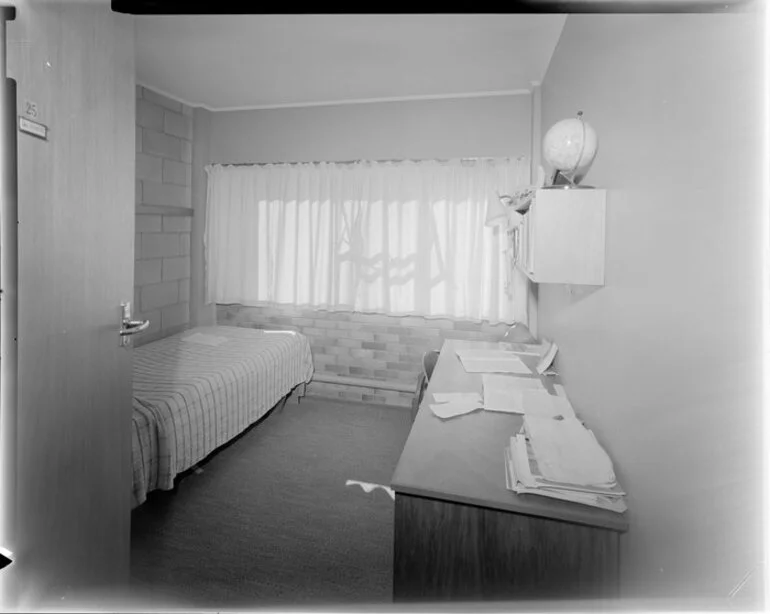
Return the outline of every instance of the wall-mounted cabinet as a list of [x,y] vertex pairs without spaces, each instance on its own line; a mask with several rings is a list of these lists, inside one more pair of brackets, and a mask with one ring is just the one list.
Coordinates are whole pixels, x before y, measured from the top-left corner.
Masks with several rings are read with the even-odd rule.
[[605,229],[606,190],[597,189],[542,189],[536,191],[530,208],[513,234],[514,243],[515,265],[535,283],[548,283],[604,285]]

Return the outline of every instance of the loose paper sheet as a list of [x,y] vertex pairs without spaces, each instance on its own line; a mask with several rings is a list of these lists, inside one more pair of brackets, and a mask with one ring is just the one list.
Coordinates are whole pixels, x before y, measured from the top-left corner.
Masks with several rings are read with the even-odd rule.
[[499,349],[485,349],[460,349],[456,350],[456,354],[463,360],[468,359],[484,359],[519,360],[515,353],[510,351]]
[[455,402],[432,404],[428,405],[433,413],[440,418],[446,419],[473,412],[481,407],[481,402],[455,401]]
[[438,403],[463,402],[481,403],[481,395],[476,392],[457,392],[453,393],[433,393],[434,400]]
[[484,409],[488,411],[493,411],[523,414],[524,410],[522,390],[512,390],[504,392],[494,390],[489,392],[485,390],[484,397]]
[[521,360],[517,355],[511,352],[499,350],[457,350],[456,352],[466,372],[473,373],[501,373],[532,374],[531,370]]
[[517,364],[513,362],[489,359],[472,359],[463,362],[463,366],[468,373],[511,373],[523,375],[531,374],[530,369],[523,364]]
[[542,388],[542,383],[539,379],[514,377],[506,375],[484,373],[482,376],[484,401],[484,410],[524,413],[523,398],[522,394],[524,390]]
[[453,392],[448,393],[432,393],[436,403],[429,405],[434,414],[441,418],[449,418],[469,413],[477,409],[481,408],[483,404],[481,395],[476,392]]
[[370,493],[375,489],[380,489],[384,491],[395,501],[395,493],[390,487],[378,484],[365,482],[354,480],[346,480],[346,486],[357,485],[361,487],[366,493]]
[[546,346],[542,345],[518,343],[516,342],[500,342],[499,345],[501,349],[515,354],[533,356],[539,357],[543,355],[547,348]]

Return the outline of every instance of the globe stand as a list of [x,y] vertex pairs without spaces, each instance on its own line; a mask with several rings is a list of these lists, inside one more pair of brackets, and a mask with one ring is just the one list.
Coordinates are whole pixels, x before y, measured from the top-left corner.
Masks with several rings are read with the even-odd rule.
[[595,189],[594,186],[583,185],[576,183],[570,178],[559,171],[556,171],[551,185],[543,186],[540,189],[560,189],[564,190],[577,189]]

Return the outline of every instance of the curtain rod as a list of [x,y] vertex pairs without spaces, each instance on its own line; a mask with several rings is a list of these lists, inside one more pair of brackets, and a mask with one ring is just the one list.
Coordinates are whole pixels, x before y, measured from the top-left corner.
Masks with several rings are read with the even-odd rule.
[[365,159],[338,161],[316,161],[294,162],[255,162],[233,163],[220,163],[212,162],[211,165],[230,166],[256,166],[279,165],[321,164],[353,164],[365,162],[386,163],[411,162],[423,162],[427,161],[442,162],[449,162],[455,160],[463,162],[479,161],[505,159],[512,159],[520,161],[526,157],[522,155],[514,158],[510,156],[490,157],[473,157],[442,159],[385,159],[371,160]]

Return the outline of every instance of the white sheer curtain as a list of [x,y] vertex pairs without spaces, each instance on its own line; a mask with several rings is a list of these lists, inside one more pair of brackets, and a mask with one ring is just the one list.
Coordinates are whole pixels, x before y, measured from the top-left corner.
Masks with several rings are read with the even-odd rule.
[[512,275],[504,229],[484,226],[487,204],[498,193],[508,193],[527,183],[529,168],[525,159],[484,159],[476,160],[285,164],[238,166],[209,165],[205,245],[206,255],[206,289],[208,302],[254,305],[287,304],[334,310],[510,322],[514,319],[512,294],[525,288],[513,288],[519,278]]

